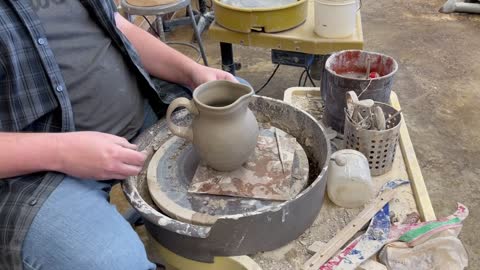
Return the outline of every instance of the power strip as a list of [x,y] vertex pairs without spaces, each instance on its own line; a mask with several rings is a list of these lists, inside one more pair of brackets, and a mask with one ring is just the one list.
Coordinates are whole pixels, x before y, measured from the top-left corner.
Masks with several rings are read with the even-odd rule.
[[272,63],[276,64],[293,66],[300,67],[308,67],[312,65],[314,59],[314,55],[300,52],[295,52],[278,50],[272,49],[271,51]]

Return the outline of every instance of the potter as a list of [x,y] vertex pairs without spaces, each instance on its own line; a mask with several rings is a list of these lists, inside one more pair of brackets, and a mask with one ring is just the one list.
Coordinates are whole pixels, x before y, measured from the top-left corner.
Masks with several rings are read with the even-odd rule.
[[[191,142],[202,160],[211,167],[219,171],[231,171],[240,167],[254,151],[259,131],[258,124],[255,117],[248,107],[249,102],[254,93],[252,88],[242,84],[225,81],[212,81],[201,85],[193,91],[193,100],[182,98],[175,99],[170,105],[167,112],[167,121],[169,130],[174,134]],[[174,124],[171,120],[172,111],[180,107],[185,107],[193,116],[191,127],[181,127]]]

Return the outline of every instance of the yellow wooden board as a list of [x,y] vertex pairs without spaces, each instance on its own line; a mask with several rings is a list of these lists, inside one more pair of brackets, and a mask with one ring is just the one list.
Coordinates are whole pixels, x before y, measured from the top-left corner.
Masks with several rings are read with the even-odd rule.
[[276,33],[270,33],[258,32],[244,33],[236,32],[226,29],[215,23],[212,24],[208,32],[209,38],[215,41],[257,47],[301,52],[313,54],[329,54],[333,52],[348,49],[363,49],[363,43],[364,45],[361,17],[360,11],[357,14],[357,18],[356,31],[350,37],[330,39],[320,37],[314,33],[314,0],[309,0],[308,7],[308,14],[305,23],[293,29]]
[[262,270],[258,264],[253,261],[250,257],[246,256],[220,257],[215,257],[213,263],[204,263],[188,259],[180,256],[161,246],[158,242],[154,241],[152,236],[148,235],[150,240],[147,249],[149,254],[154,257],[150,259],[156,262],[162,262],[165,266],[165,270],[238,270]]
[[[425,221],[436,220],[436,217],[433,208],[424,180],[413,146],[406,124],[404,117],[402,117],[400,131],[400,144],[402,155],[404,156],[404,160],[409,178],[411,182],[412,191],[416,201],[417,207],[423,220]],[[398,110],[401,109],[397,95],[392,92],[391,101],[392,106]]]

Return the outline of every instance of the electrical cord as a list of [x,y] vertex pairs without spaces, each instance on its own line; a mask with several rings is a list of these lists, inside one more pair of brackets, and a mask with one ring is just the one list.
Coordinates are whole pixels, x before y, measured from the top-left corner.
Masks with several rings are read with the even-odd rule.
[[155,33],[157,37],[160,37],[160,35],[157,30],[153,26],[149,20],[144,14],[143,16],[142,16],[149,26],[151,30]]
[[307,67],[305,68],[307,76],[310,81],[315,88],[316,86],[310,74],[310,70],[309,72],[310,67]]
[[303,86],[301,85],[304,74],[305,76],[306,70],[303,70],[303,71],[300,76],[298,83],[298,87],[299,87]]
[[[304,80],[303,83],[303,87],[305,87],[307,83],[307,81],[308,79],[315,88],[316,86],[312,78],[309,70],[310,68],[310,66],[305,66],[305,68],[301,74],[299,79],[298,84],[299,87],[302,86],[302,79]],[[304,76],[305,74],[305,78]]]
[[276,68],[274,70],[268,79],[261,88],[257,90],[256,89],[255,94],[257,94],[265,88],[269,83],[272,79],[276,73],[280,66],[280,64],[277,64]]
[[307,83],[308,77],[306,74],[305,76],[303,84],[303,87],[305,87]]
[[[196,60],[194,60],[198,63],[200,61],[201,57],[201,53],[199,49],[200,48],[198,48],[192,44],[186,42],[176,41],[165,41],[164,43],[168,45],[180,45],[192,48],[193,49],[198,53],[198,56]],[[157,37],[160,37],[160,35],[157,30],[153,27],[152,23],[150,22],[146,16],[142,16]],[[161,19],[160,17],[159,19]]]

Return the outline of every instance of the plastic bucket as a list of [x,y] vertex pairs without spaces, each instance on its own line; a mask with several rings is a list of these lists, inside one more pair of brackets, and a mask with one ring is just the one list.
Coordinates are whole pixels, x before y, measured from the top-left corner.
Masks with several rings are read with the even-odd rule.
[[[322,97],[325,103],[325,111],[324,118],[325,124],[331,127],[338,132],[343,132],[345,117],[344,109],[346,106],[345,96],[348,91],[354,91],[359,95],[359,99],[372,99],[379,102],[389,103],[391,90],[393,83],[393,78],[398,69],[398,64],[392,57],[379,53],[357,50],[347,50],[332,54],[326,61],[322,87]],[[372,79],[366,77],[368,66],[370,62],[370,72],[374,72],[379,73],[380,77]],[[357,75],[366,74],[361,78]]]
[[314,32],[321,37],[332,38],[341,38],[349,36],[355,31],[356,23],[356,14],[358,7],[356,0],[315,0],[315,23]]

